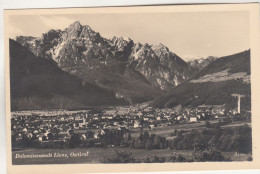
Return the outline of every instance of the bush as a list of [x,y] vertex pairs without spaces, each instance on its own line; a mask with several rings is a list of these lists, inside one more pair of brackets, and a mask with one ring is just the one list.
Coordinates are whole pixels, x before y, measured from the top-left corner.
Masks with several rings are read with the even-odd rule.
[[188,162],[189,160],[184,157],[180,154],[179,153],[177,154],[173,153],[175,154],[172,154],[169,158],[169,162]]
[[247,161],[253,161],[253,159],[250,155],[247,159]]
[[211,126],[210,122],[208,121],[206,121],[205,126],[206,128],[210,128]]
[[176,128],[174,131],[175,132],[170,133],[170,136],[176,136],[178,132]]
[[119,151],[115,150],[115,155],[111,158],[107,158],[100,161],[103,163],[133,163],[137,162],[137,160],[133,158],[132,153],[128,152],[125,151],[127,150]]
[[199,150],[200,151],[193,151],[191,158],[191,160],[197,162],[214,161],[226,161],[225,157],[222,154],[219,150],[211,149],[207,149],[203,151]]
[[165,157],[159,157],[155,155],[151,156],[147,156],[145,159],[141,160],[141,162],[148,163],[162,163],[166,161]]
[[74,134],[76,133],[72,134],[70,138],[68,140],[68,144],[69,148],[75,148],[80,146],[82,142],[81,141],[79,134]]

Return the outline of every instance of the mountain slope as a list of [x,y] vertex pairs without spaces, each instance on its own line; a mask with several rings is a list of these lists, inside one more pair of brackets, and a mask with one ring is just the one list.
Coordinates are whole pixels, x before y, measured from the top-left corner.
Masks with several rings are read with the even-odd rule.
[[202,70],[196,74],[188,81],[176,87],[170,94],[159,98],[151,104],[155,107],[174,107],[178,105],[182,105],[184,107],[191,106],[193,107],[205,104],[208,105],[220,105],[224,104],[228,107],[235,107],[237,99],[230,95],[233,94],[241,94],[246,96],[240,101],[242,102],[241,106],[248,108],[250,108],[251,96],[250,69],[250,50],[229,56],[224,57],[217,59],[211,63]]
[[187,62],[187,63],[190,67],[194,69],[195,72],[201,71],[204,68],[209,64],[218,58],[216,57],[211,56],[204,58],[192,59],[188,61]]
[[211,63],[198,73],[196,75],[194,78],[208,74],[210,74],[226,70],[227,70],[227,68],[229,73],[246,72],[249,74],[250,74],[250,50],[246,50],[248,51],[241,52],[233,55],[222,57],[218,59],[217,59]]
[[137,103],[151,100],[159,96],[177,86],[191,76],[192,71],[185,61],[175,54],[170,51],[167,47],[161,44],[155,45],[136,43],[132,40],[128,38],[121,38],[114,37],[110,39],[103,38],[100,34],[89,27],[81,25],[77,20],[63,31],[59,30],[51,30],[47,33],[45,33],[39,38],[26,37],[20,36],[16,40],[31,50],[35,55],[44,57],[48,59],[54,60],[61,69],[69,73],[78,77],[84,81],[90,82],[94,85],[98,85],[113,91],[120,97],[127,99],[131,103]]
[[112,91],[106,90],[86,82],[83,82],[78,78],[63,71],[52,61],[41,57],[37,57],[27,49],[17,42],[9,39],[10,51],[10,75],[11,97],[11,106],[12,110],[42,109],[58,108],[60,109],[64,108],[69,109],[81,108],[90,105],[103,105],[124,104],[125,100],[118,100]]

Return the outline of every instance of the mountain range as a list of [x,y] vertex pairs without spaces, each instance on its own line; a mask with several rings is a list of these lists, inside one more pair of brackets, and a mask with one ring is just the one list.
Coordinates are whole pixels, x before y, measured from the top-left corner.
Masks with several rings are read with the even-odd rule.
[[[17,37],[15,41],[10,40],[10,59],[15,65],[11,65],[11,93],[15,100],[15,108],[20,108],[23,102],[27,103],[26,106],[35,102],[28,102],[27,92],[24,88],[12,87],[14,85],[27,85],[27,83],[33,83],[28,80],[21,81],[20,78],[32,78],[30,73],[26,74],[29,66],[36,71],[35,77],[40,79],[44,76],[45,80],[49,78],[53,79],[52,84],[47,88],[44,87],[46,94],[52,93],[56,96],[66,96],[68,100],[78,101],[74,104],[80,106],[93,105],[100,105],[107,104],[110,99],[111,105],[118,104],[131,104],[152,101],[153,106],[160,107],[173,107],[185,94],[176,95],[180,89],[185,93],[189,92],[195,85],[199,86],[207,83],[222,83],[242,79],[241,85],[247,84],[245,88],[251,83],[244,79],[250,79],[250,66],[248,68],[248,61],[250,65],[250,50],[236,55],[219,58],[214,57],[186,62],[164,45],[160,43],[156,45],[151,45],[147,43],[134,42],[131,38],[114,37],[110,39],[105,38],[88,26],[81,25],[77,20],[67,28],[63,30],[51,30],[46,33],[43,33],[41,37],[21,36]],[[226,74],[224,80],[207,80],[207,75],[219,76],[218,72]],[[40,82],[35,79],[38,84],[35,87],[36,91],[29,98],[35,96],[40,98],[46,95],[40,95],[40,87],[36,89]],[[38,63],[34,69],[30,63],[36,60],[45,62],[44,64]],[[15,71],[17,66],[24,72],[22,77]],[[238,65],[235,60],[238,56],[244,64]],[[88,95],[97,95],[95,100],[91,101]],[[68,82],[65,86],[63,79],[73,78],[75,81],[65,80]],[[247,72],[247,78],[241,75],[235,76],[240,73]],[[76,87],[69,89],[71,84],[78,84]],[[56,85],[67,89],[65,90],[57,89]],[[66,107],[71,106],[72,101],[68,101]],[[92,89],[92,93],[88,93],[88,89]],[[74,98],[70,96],[81,96],[78,98]],[[236,78],[230,77],[233,73]],[[16,81],[12,83],[12,77]],[[61,77],[56,77],[57,73]],[[65,92],[60,94],[60,90]],[[49,70],[49,65],[52,70]],[[104,98],[101,103],[101,98]]]
[[206,67],[206,66],[218,58],[213,56],[209,56],[205,58],[202,57],[188,60],[187,63],[192,69],[193,67],[193,71],[197,72],[201,70]]
[[37,57],[26,48],[14,40],[9,40],[10,56],[10,79],[11,101],[11,110],[45,109],[60,109],[64,108],[71,109],[77,109],[87,107],[85,106],[126,104],[127,102],[122,99],[117,99],[113,91],[109,91],[85,82],[78,78],[62,70],[53,62],[41,57]]
[[188,64],[162,44],[154,45],[136,43],[132,40],[128,38],[116,37],[109,39],[103,38],[99,33],[94,31],[88,26],[82,26],[77,20],[63,31],[59,30],[52,30],[43,34],[41,38],[27,37],[17,37],[16,40],[24,46],[30,49],[36,56],[40,56],[50,60],[54,60],[61,69],[84,80],[105,88],[113,90],[119,97],[123,97],[132,103],[146,101],[156,98],[162,93],[171,89],[187,79],[193,73]]
[[204,68],[200,71],[196,73],[187,81],[183,83],[176,87],[173,91],[166,95],[160,97],[152,102],[152,106],[157,107],[174,107],[178,106],[187,107],[195,107],[201,105],[222,105],[224,104],[228,107],[232,108],[237,107],[237,98],[233,97],[232,94],[240,94],[245,96],[241,101],[241,106],[249,111],[251,107],[251,83],[250,78],[251,74],[250,69],[250,50],[246,50],[246,51],[232,55],[219,58],[214,61],[210,63]]

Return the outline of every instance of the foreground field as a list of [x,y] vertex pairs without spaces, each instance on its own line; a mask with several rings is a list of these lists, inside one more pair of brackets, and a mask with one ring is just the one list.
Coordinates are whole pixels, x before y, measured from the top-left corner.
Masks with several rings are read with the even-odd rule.
[[[12,156],[12,161],[13,165],[34,164],[65,164],[86,163],[101,163],[103,159],[110,158],[115,154],[115,150],[124,150],[119,148],[95,148],[81,149],[29,149],[25,150],[13,151]],[[190,155],[191,151],[184,151],[168,149],[151,150],[149,151],[142,149],[133,149],[127,148],[126,151],[131,152],[134,158],[144,158],[147,156],[155,155],[159,157],[165,157],[169,156],[173,153],[179,153],[186,157]],[[224,152],[225,157],[230,157],[232,161],[243,161],[247,160],[250,155],[247,154],[238,156],[234,156],[234,153],[230,152]],[[29,155],[52,154],[52,157],[40,158],[15,158],[19,155],[24,155]],[[74,156],[78,154],[87,154],[87,156]]]

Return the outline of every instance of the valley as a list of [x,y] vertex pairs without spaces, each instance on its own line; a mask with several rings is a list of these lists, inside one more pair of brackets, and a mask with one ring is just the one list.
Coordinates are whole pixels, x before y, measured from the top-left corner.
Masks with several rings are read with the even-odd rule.
[[[212,56],[188,61],[184,60],[162,43],[154,44],[136,42],[130,38],[114,37],[109,39],[103,37],[89,26],[76,21],[63,30],[49,30],[40,37],[18,36],[15,40],[9,39],[10,53],[11,125],[13,164],[82,163],[128,163],[222,161],[229,161],[252,160],[251,107],[251,88],[250,49],[237,53],[221,57]],[[24,158],[33,158],[35,154],[38,159],[21,159]],[[75,152],[73,159],[69,155]],[[95,156],[82,155],[87,154]]]

